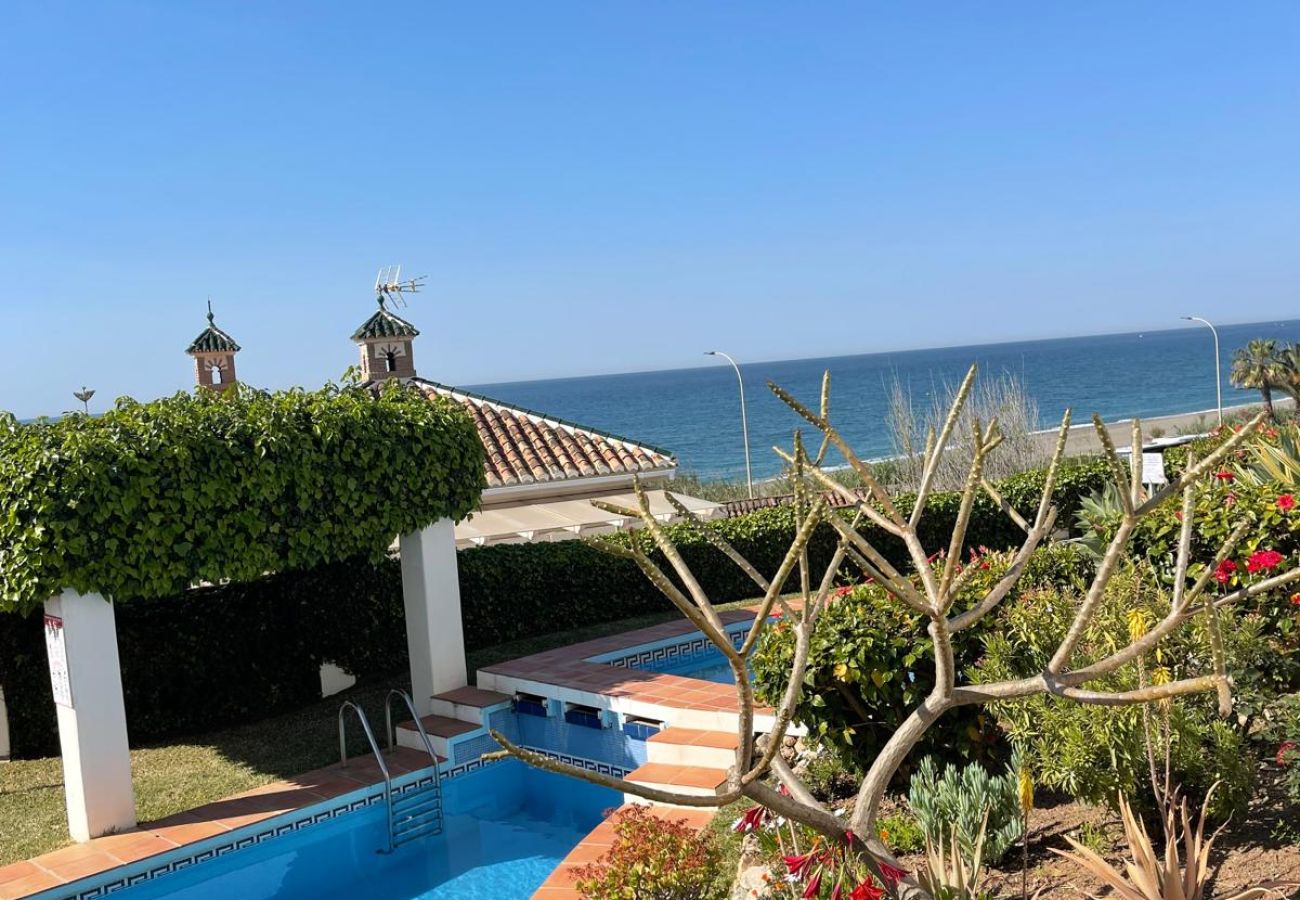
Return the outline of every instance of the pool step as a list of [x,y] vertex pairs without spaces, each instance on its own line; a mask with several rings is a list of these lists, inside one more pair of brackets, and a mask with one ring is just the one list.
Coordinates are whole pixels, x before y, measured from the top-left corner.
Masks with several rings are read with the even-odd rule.
[[[706,796],[718,794],[726,781],[727,770],[715,767],[687,766],[655,762],[649,762],[637,768],[627,776],[627,780],[638,784],[692,796]],[[625,794],[625,802],[646,803],[644,799],[631,794]],[[671,806],[671,804],[662,804],[656,802],[655,806]]]
[[[421,722],[437,756],[447,759],[451,758],[450,745],[452,740],[469,733],[482,730],[479,726],[457,719],[439,715],[430,715],[421,718]],[[396,726],[396,741],[399,746],[417,750],[425,750],[419,734],[412,721],[408,720]]]
[[647,741],[648,761],[692,767],[719,768],[725,770],[734,764],[738,738],[736,732],[728,732],[670,727],[649,737]]
[[475,725],[487,725],[486,716],[493,709],[510,705],[512,698],[509,694],[467,686],[435,695],[431,699],[431,712],[435,715],[459,720]]

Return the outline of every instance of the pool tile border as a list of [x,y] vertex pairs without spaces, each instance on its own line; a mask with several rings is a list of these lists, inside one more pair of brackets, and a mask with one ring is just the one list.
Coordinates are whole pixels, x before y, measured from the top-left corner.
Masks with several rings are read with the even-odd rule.
[[[377,782],[336,797],[276,815],[261,822],[253,823],[234,830],[170,848],[150,856],[23,896],[35,900],[98,900],[126,889],[333,819],[383,802],[382,782]],[[602,762],[531,746],[526,749],[566,763],[616,777],[623,777],[631,771]],[[431,767],[427,766],[395,777],[402,781],[394,786],[394,794],[401,796],[433,782],[433,774],[418,775]],[[467,763],[443,768],[441,778],[448,780],[505,760],[501,759],[477,759]]]

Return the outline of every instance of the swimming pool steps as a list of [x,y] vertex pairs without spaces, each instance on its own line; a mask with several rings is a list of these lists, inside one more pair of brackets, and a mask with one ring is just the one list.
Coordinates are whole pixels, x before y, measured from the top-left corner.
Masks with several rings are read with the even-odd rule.
[[431,698],[431,711],[434,715],[462,721],[478,726],[486,725],[486,717],[489,712],[497,708],[509,705],[512,699],[510,695],[494,691],[468,686],[435,695]]
[[[469,733],[481,730],[482,726],[454,718],[438,715],[428,715],[420,719],[436,755],[444,759],[451,759],[450,746],[453,740]],[[419,750],[424,749],[421,739],[413,721],[409,720],[396,725],[396,739],[399,746]]]
[[[632,771],[626,778],[629,782],[674,792],[682,795],[701,796],[717,795],[725,784],[727,773],[726,769],[710,767],[686,766],[664,763],[647,763]],[[631,794],[624,794],[627,802],[647,802]],[[655,807],[675,806],[671,804],[655,803]]]
[[647,762],[658,762],[686,766],[727,769],[735,762],[735,752],[738,745],[737,733],[674,727],[670,727],[649,737],[647,741]]

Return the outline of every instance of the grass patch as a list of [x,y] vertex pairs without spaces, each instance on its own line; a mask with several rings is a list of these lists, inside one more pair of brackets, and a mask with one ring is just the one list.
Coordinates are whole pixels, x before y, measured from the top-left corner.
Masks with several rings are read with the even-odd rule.
[[[382,729],[384,696],[391,687],[410,688],[404,671],[379,682],[361,685],[293,712],[231,728],[134,749],[131,753],[133,782],[139,821],[148,822],[265,784],[337,762],[337,711],[344,698],[360,703],[376,730]],[[0,762],[0,866],[54,850],[69,843],[60,757]],[[549,649],[682,618],[676,611],[668,611],[526,639],[467,653],[471,679],[478,668]],[[349,723],[349,755],[365,752],[364,739],[355,723]],[[739,603],[718,607],[722,609],[743,605]]]

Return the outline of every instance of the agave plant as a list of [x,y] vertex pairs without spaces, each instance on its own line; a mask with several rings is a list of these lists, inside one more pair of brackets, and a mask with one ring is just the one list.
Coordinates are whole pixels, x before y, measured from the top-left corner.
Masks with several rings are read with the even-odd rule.
[[[1114,891],[1114,896],[1123,900],[1203,900],[1205,888],[1210,878],[1209,855],[1218,831],[1206,839],[1204,828],[1212,787],[1205,800],[1198,818],[1194,824],[1186,799],[1171,798],[1164,806],[1163,826],[1166,839],[1163,856],[1156,851],[1144,825],[1133,813],[1125,797],[1120,795],[1119,804],[1130,856],[1122,872],[1092,850],[1070,837],[1066,837],[1074,852],[1051,850],[1089,872]],[[1236,894],[1225,900],[1252,900],[1265,897],[1281,897],[1282,884],[1256,886]],[[1179,821],[1181,818],[1181,842],[1187,862],[1185,869],[1180,858]]]
[[1300,431],[1293,426],[1279,429],[1277,444],[1259,440],[1250,445],[1251,457],[1241,468],[1240,475],[1244,481],[1255,485],[1270,484],[1281,490],[1295,491],[1300,489]]
[[917,879],[921,887],[937,900],[988,900],[992,895],[979,887],[983,876],[983,856],[988,816],[986,809],[983,822],[971,847],[973,854],[969,859],[962,848],[962,841],[956,823],[951,827],[946,842],[943,834],[939,835],[937,844],[926,835],[926,856],[925,867],[917,872]]

